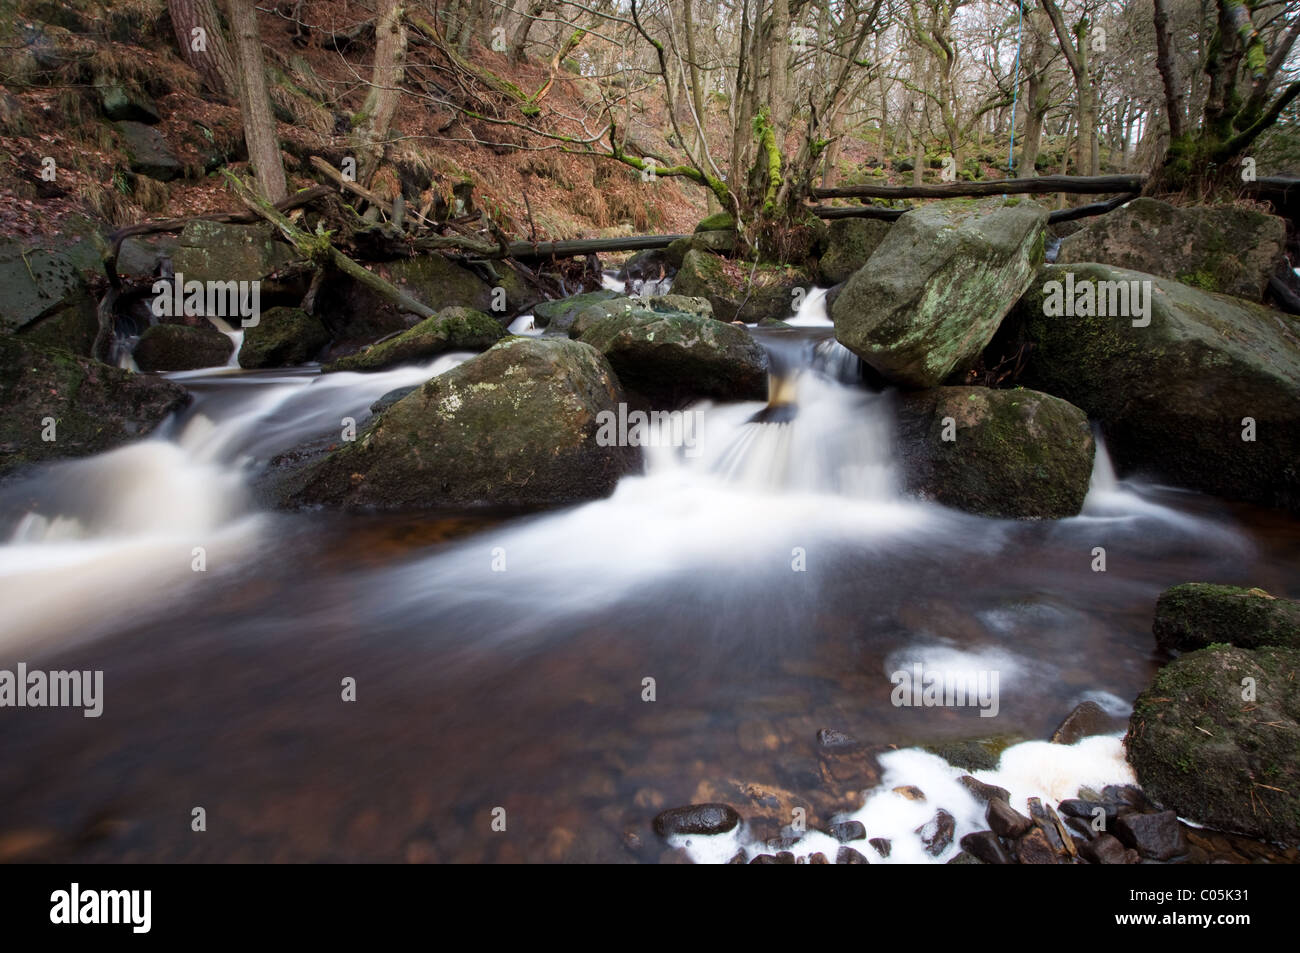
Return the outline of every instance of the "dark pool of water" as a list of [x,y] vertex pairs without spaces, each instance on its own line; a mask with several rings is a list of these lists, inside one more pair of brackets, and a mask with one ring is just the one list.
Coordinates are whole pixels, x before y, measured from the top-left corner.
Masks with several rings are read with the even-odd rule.
[[[1171,491],[1146,491],[1149,498],[1206,518],[1205,531],[1160,529],[1152,523],[1004,523],[962,518],[950,539],[859,545],[843,537],[820,545],[811,571],[797,574],[767,561],[788,558],[784,537],[771,555],[755,549],[678,571],[646,566],[640,587],[633,546],[556,531],[554,557],[492,576],[463,576],[464,560],[490,561],[493,542],[520,526],[545,539],[549,519],[473,513],[404,518],[303,515],[277,516],[259,554],[233,570],[213,572],[178,601],[145,590],[138,601],[159,608],[151,618],[120,618],[113,634],[88,643],[13,656],[44,667],[104,670],[105,707],[99,720],[66,709],[0,712],[0,853],[24,843],[24,857],[86,861],[656,861],[665,849],[649,830],[654,814],[732,781],[798,793],[824,813],[854,807],[857,791],[820,771],[815,732],[832,726],[873,744],[905,744],[966,737],[1044,738],[1077,700],[1094,691],[1131,701],[1159,664],[1149,626],[1155,597],[1167,585],[1196,579],[1263,587],[1278,595],[1300,596],[1300,522],[1275,513]],[[1000,715],[982,720],[974,710],[894,708],[886,669],[925,648],[971,654],[1004,672]],[[1092,572],[1091,548],[1107,547],[1107,572]],[[357,701],[340,699],[342,679],[356,679]],[[190,830],[195,806],[206,809],[206,832]],[[656,701],[641,700],[646,677],[655,678]],[[506,832],[491,829],[497,807],[505,808]]]

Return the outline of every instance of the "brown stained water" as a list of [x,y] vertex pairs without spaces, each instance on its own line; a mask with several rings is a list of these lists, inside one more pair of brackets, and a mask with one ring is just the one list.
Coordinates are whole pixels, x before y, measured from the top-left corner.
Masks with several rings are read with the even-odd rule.
[[[875,455],[852,461],[854,493],[810,491],[793,460],[780,487],[697,475],[717,454],[691,466],[671,461],[625,481],[611,500],[536,515],[479,511],[396,516],[256,513],[257,529],[196,579],[161,570],[135,549],[117,554],[141,571],[86,590],[72,570],[49,592],[50,622],[0,646],[0,665],[104,671],[105,707],[97,720],[65,708],[0,712],[0,856],[81,861],[660,861],[666,850],[649,825],[658,811],[747,785],[810,804],[813,824],[860,805],[863,779],[831,776],[817,753],[817,730],[834,727],[873,745],[912,745],[967,738],[1042,739],[1085,696],[1123,707],[1145,686],[1160,663],[1149,627],[1156,595],[1168,585],[1193,580],[1260,586],[1277,595],[1300,596],[1300,520],[1166,488],[1122,486],[1128,510],[1056,522],[1000,522],[902,502],[873,487]],[[920,657],[996,669],[1002,678],[999,714],[984,719],[973,709],[893,707],[889,672]],[[200,412],[219,417],[232,384],[207,377],[193,382]],[[58,504],[28,487],[0,500],[12,509]],[[192,538],[168,540],[165,559],[188,563]],[[89,598],[97,603],[60,615],[52,604]],[[206,832],[191,832],[192,808],[206,809]],[[1092,571],[1095,546],[1107,549],[1106,572]],[[342,679],[356,679],[356,701],[342,700]],[[243,448],[268,439],[273,414]],[[506,832],[491,829],[496,807],[505,808]],[[805,550],[806,571],[792,571],[793,549]],[[643,679],[654,678],[655,701],[643,701]]]

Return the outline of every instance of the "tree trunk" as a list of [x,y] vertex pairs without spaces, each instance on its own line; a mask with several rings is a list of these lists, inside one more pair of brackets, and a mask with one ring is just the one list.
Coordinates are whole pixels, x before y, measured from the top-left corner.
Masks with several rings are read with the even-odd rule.
[[386,138],[400,98],[407,38],[403,18],[404,12],[401,0],[381,0],[376,28],[376,50],[370,87],[362,111],[364,118],[355,133],[355,147],[357,151],[358,181],[368,185],[383,159]]
[[199,73],[204,85],[215,93],[233,99],[238,98],[240,91],[238,74],[222,28],[217,10],[212,0],[169,0],[168,9],[179,49],[186,62]]
[[522,63],[526,57],[526,48],[528,37],[536,19],[542,15],[545,9],[545,0],[535,0],[523,11],[521,21],[516,30],[511,46],[510,57],[515,63]]
[[250,158],[262,196],[273,204],[285,199],[288,193],[277,129],[273,115],[267,86],[261,39],[253,0],[228,0],[227,12],[231,27],[236,65],[240,82],[240,105],[245,138]]

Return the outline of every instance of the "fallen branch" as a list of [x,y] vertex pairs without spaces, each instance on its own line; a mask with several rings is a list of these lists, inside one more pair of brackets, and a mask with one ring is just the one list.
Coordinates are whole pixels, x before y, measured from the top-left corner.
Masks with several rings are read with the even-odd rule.
[[334,247],[328,233],[310,234],[297,227],[277,208],[259,196],[245,183],[224,169],[223,173],[238,197],[250,210],[271,223],[304,258],[319,265],[328,265],[349,276],[401,310],[426,318],[437,314],[434,310],[406,294],[395,286],[351,259]]
[[1049,216],[1049,225],[1107,213],[1139,197],[1139,192],[1128,192],[1103,202],[1094,203],[1074,208],[1055,210]]

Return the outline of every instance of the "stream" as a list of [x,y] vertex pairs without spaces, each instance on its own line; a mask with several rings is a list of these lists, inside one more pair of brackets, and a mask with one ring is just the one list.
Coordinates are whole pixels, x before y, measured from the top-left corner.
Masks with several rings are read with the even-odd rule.
[[[929,859],[902,841],[940,803],[954,804],[959,836],[977,822],[952,779],[963,772],[912,746],[991,737],[1013,745],[996,776],[1013,791],[1039,792],[1128,779],[1117,734],[1044,755],[1040,743],[1078,702],[1092,698],[1121,723],[1160,662],[1149,627],[1157,594],[1172,583],[1209,580],[1300,596],[1300,520],[1138,480],[1117,480],[1101,447],[1084,513],[1066,521],[1020,522],[980,518],[900,496],[895,469],[892,396],[857,384],[857,360],[837,343],[818,292],[784,330],[750,329],[771,355],[778,403],[699,404],[695,447],[647,446],[644,473],[626,476],[609,499],[543,512],[467,509],[403,515],[271,511],[257,498],[255,477],[273,456],[355,420],[361,428],[376,398],[452,368],[469,353],[374,374],[218,369],[170,375],[193,392],[192,406],[151,439],[91,458],[58,463],[0,489],[0,665],[104,671],[103,714],[28,708],[0,734],[0,837],[41,838],[50,857],[79,861],[656,861],[682,858],[649,829],[659,811],[753,787],[770,803],[807,802],[820,823],[839,811],[863,819],[870,836],[896,837],[895,862]],[[969,707],[896,707],[889,674],[919,663],[936,670],[998,673],[997,716]],[[835,773],[817,739],[829,727],[869,745],[891,746],[881,779]],[[746,845],[744,834],[683,844],[695,860],[723,860]],[[873,794],[906,783],[926,789],[931,807],[886,806]],[[191,830],[194,808],[205,809],[206,830]],[[1106,571],[1094,571],[1096,546],[1106,549]],[[342,699],[344,679],[355,679],[355,702]]]

